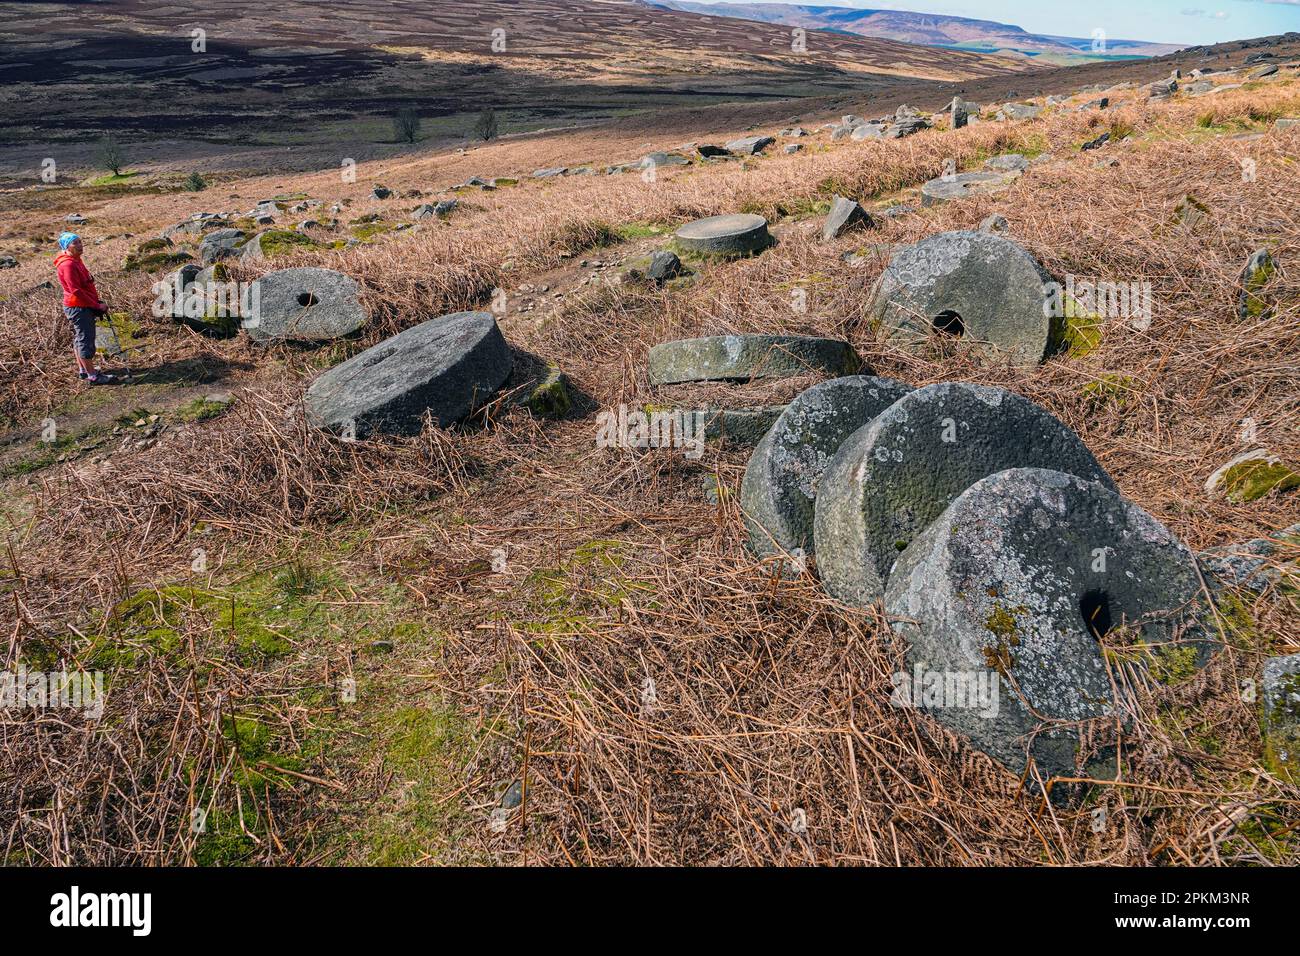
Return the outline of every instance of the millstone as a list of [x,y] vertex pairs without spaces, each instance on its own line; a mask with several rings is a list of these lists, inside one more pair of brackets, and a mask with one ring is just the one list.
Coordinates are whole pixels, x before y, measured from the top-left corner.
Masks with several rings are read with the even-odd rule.
[[844,441],[823,473],[815,505],[814,536],[821,583],[834,598],[862,608],[883,597],[892,566],[903,549],[960,494],[981,478],[1010,468],[1042,466],[1114,486],[1080,439],[1067,427],[1041,408],[1008,390],[964,383],[938,383],[908,393]]
[[491,313],[467,312],[438,317],[409,328],[323,373],[305,393],[308,417],[314,426],[363,438],[372,433],[418,435],[426,410],[440,428],[460,420],[491,396],[510,375],[513,357]]
[[814,551],[813,529],[814,503],[822,476],[833,456],[846,439],[912,389],[908,386],[890,379],[862,376],[846,376],[825,381],[801,393],[786,409],[754,449],[741,486],[741,505],[752,551],[760,557],[802,549],[806,556]]
[[689,223],[677,230],[675,237],[678,243],[687,250],[711,254],[737,255],[758,251],[767,247],[771,241],[766,220],[761,216],[750,214],[732,214],[706,218]]
[[366,315],[358,300],[358,285],[353,279],[336,271],[311,267],[299,267],[267,273],[254,283],[246,299],[243,327],[252,339],[259,342],[278,340],[307,341],[327,341],[348,335],[360,329],[366,322]]
[[1159,680],[1170,661],[1193,668],[1186,658],[1198,657],[1209,645],[1180,642],[1200,586],[1191,553],[1149,514],[1099,484],[1051,470],[1032,468],[1004,471],[981,480],[956,499],[902,554],[891,578],[885,603],[894,631],[904,642],[909,675],[928,672],[974,679],[976,687],[997,688],[994,706],[973,706],[959,695],[937,702],[931,714],[1017,773],[1025,766],[1026,752],[1034,757],[1042,777],[1073,774],[1079,729],[1060,725],[1028,737],[1051,721],[1084,721],[1114,712],[1111,678],[1097,637],[1123,622],[1136,628],[1133,645],[1147,645],[1137,656]]
[[654,346],[649,352],[649,375],[651,383],[657,385],[696,381],[745,381],[758,378],[790,377],[815,372],[823,372],[835,375],[853,373],[861,367],[861,361],[848,342],[814,337],[777,335],[727,335],[675,341]]
[[733,141],[726,143],[726,149],[733,154],[746,155],[753,155],[759,153],[775,142],[775,138],[768,136],[754,136]]
[[967,172],[934,179],[924,184],[921,189],[923,206],[932,206],[945,202],[966,199],[973,195],[984,195],[999,192],[1009,187],[1015,178],[998,172]]
[[1046,307],[1050,277],[1030,254],[1006,237],[971,230],[939,234],[912,245],[897,248],[877,285],[870,311],[900,343],[914,342],[934,333],[967,339],[1025,366],[1041,362],[1051,345],[1052,320]]
[[1291,783],[1300,782],[1300,654],[1268,658],[1262,669],[1262,703],[1266,767],[1273,773]]

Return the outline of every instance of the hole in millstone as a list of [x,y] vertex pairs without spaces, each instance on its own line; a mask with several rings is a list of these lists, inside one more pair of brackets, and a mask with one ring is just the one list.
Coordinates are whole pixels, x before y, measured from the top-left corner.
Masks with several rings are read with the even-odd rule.
[[932,322],[933,330],[940,334],[955,337],[961,337],[964,333],[964,325],[961,316],[953,310],[944,310],[936,315]]
[[1080,613],[1088,629],[1097,639],[1102,639],[1111,628],[1113,623],[1108,595],[1102,590],[1090,590],[1084,594],[1080,600]]
[[302,292],[297,298],[298,304],[303,307],[308,307],[313,306],[318,303],[316,296],[310,292]]

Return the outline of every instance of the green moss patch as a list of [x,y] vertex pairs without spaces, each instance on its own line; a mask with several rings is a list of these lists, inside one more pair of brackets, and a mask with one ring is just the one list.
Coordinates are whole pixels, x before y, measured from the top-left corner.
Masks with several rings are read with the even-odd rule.
[[1241,462],[1228,469],[1223,476],[1221,486],[1230,500],[1239,503],[1249,503],[1270,494],[1291,491],[1300,486],[1300,474],[1281,461],[1267,461],[1260,458]]

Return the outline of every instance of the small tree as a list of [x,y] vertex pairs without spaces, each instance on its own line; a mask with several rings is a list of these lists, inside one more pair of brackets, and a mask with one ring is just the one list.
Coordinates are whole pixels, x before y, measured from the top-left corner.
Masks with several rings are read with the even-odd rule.
[[421,123],[420,118],[414,109],[401,109],[393,118],[393,127],[396,140],[400,142],[415,143],[418,137]]
[[207,184],[204,178],[196,171],[190,173],[185,182],[185,189],[189,191],[196,192],[204,190]]
[[106,135],[100,141],[98,148],[98,162],[101,167],[109,171],[115,176],[120,175],[121,169],[126,162],[124,153],[120,145],[112,135]]
[[489,107],[483,110],[476,121],[474,128],[474,134],[481,140],[485,142],[496,139],[499,134],[499,125],[495,110]]

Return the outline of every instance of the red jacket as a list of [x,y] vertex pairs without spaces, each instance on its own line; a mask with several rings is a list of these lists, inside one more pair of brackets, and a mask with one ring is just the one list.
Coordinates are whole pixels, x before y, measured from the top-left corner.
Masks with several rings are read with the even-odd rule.
[[64,291],[64,307],[80,307],[103,310],[107,307],[100,301],[93,278],[82,261],[63,250],[56,256],[54,262],[60,283]]

